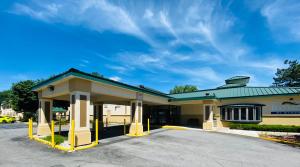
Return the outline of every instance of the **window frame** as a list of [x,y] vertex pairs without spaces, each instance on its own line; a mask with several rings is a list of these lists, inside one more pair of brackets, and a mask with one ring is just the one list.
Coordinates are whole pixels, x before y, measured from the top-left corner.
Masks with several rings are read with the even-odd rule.
[[[221,121],[236,122],[244,122],[255,123],[260,122],[262,121],[263,105],[248,105],[250,106],[244,105],[239,106],[229,105],[223,105],[225,106],[220,106],[220,110],[221,118],[220,116]],[[242,119],[242,110],[245,111],[245,119]],[[252,114],[251,114],[253,119],[251,121],[250,119],[249,112],[252,112]],[[225,115],[223,118],[223,114]],[[228,115],[229,114],[231,115]],[[237,115],[239,116],[236,116]],[[236,119],[237,118],[239,119]]]

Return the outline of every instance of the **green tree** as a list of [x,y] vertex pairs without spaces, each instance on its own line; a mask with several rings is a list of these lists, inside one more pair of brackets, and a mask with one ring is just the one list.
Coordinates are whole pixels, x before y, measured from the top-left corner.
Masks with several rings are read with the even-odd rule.
[[25,80],[27,81],[21,81],[12,85],[11,92],[12,90],[11,102],[12,100],[12,106],[15,111],[20,112],[25,112],[34,114],[38,108],[38,98],[37,93],[32,91],[31,88],[38,82],[30,80]]
[[191,85],[186,85],[178,86],[178,85],[176,86],[172,89],[170,90],[170,94],[179,93],[183,93],[196,91],[198,90],[197,86]]
[[1,91],[0,94],[0,104],[6,106],[4,107],[10,106],[11,102],[11,99],[10,101],[12,92],[11,90],[4,90],[6,91]]
[[284,64],[290,65],[286,68],[281,69],[277,69],[277,71],[275,74],[276,77],[273,78],[274,80],[273,86],[281,86],[296,87],[300,86],[300,65],[298,61],[296,60],[290,61],[292,60],[286,60],[285,59]]

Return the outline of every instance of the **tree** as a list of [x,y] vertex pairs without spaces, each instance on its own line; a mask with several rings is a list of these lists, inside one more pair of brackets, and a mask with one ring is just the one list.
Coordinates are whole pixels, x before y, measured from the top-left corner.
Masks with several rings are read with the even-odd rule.
[[170,94],[179,93],[183,93],[196,91],[198,90],[197,86],[191,85],[183,85],[181,86],[176,86],[172,89],[170,90]]
[[281,86],[296,87],[300,86],[300,65],[298,61],[296,60],[290,61],[292,60],[285,60],[284,63],[289,65],[289,67],[285,69],[277,69],[277,72],[275,73],[276,77],[272,78],[274,79],[274,81],[273,85],[276,86]]
[[10,98],[11,98],[12,91],[10,90],[7,90],[0,92],[0,104],[4,106],[5,107],[6,107],[10,106],[11,102]]
[[38,108],[38,98],[37,93],[32,91],[31,88],[38,82],[30,80],[25,80],[27,81],[21,81],[12,85],[11,92],[12,90],[12,97],[11,95],[12,105],[13,109],[18,112],[25,112],[34,114]]

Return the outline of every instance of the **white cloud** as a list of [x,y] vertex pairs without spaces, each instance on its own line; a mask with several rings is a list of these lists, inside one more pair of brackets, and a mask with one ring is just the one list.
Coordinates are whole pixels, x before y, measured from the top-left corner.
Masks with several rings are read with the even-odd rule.
[[89,60],[83,59],[81,61],[86,64],[89,64],[90,63]]
[[[164,3],[164,5],[158,5],[151,1],[139,1],[136,3],[123,3],[119,1],[89,0],[81,0],[77,1],[68,0],[61,1],[37,3],[37,1],[32,1],[34,5],[15,3],[13,13],[27,15],[33,18],[51,23],[62,23],[70,25],[82,26],[99,32],[110,31],[131,35],[147,42],[152,47],[146,52],[132,52],[122,51],[116,54],[113,59],[104,55],[96,53],[94,54],[106,61],[107,67],[124,74],[127,70],[141,69],[149,72],[158,74],[164,71],[182,76],[186,76],[191,80],[197,80],[198,83],[208,80],[216,83],[223,81],[223,76],[219,74],[225,72],[209,67],[212,64],[217,64],[225,69],[229,67],[246,68],[253,70],[265,70],[270,73],[282,66],[281,59],[255,58],[250,57],[259,57],[253,55],[251,47],[243,42],[243,34],[240,34],[233,30],[236,23],[236,19],[229,10],[227,6],[216,1],[179,1],[177,5],[170,3]],[[275,16],[279,16],[280,20],[286,18],[282,16],[288,9],[297,13],[294,8],[284,8],[281,10],[277,9],[278,5],[277,2],[272,5],[264,8],[262,13],[268,18],[268,22],[272,27],[280,25]],[[299,22],[293,23],[290,21],[288,25],[282,27],[297,27]],[[297,38],[297,33],[296,28],[289,28]],[[187,48],[188,52],[177,52],[181,48]],[[82,61],[80,66],[84,67],[90,62]],[[189,66],[180,66],[185,63],[192,63],[195,65]],[[294,17],[293,22],[298,21]]]
[[19,14],[28,15],[33,18],[48,22],[52,22],[54,23],[61,22],[66,24],[77,25],[82,25],[90,29],[95,30],[101,32],[106,30],[119,32],[127,34],[133,35],[142,39],[151,44],[152,42],[140,29],[135,23],[127,12],[121,8],[109,2],[102,0],[80,0],[78,1],[66,0],[64,1],[57,1],[54,3],[47,3],[47,1],[40,3],[36,2],[35,6],[31,6],[19,3],[15,3],[13,8],[12,13]]
[[285,0],[276,0],[264,5],[261,10],[261,13],[267,20],[268,25],[273,33],[274,37],[278,39],[279,41],[284,42],[299,42],[300,40],[300,16],[299,18],[300,12],[300,1],[296,0],[287,1]]
[[108,78],[115,81],[120,81],[121,79],[121,78],[117,76],[113,76],[113,77]]
[[41,11],[37,11],[26,5],[18,3],[15,3],[14,8],[14,10],[10,12],[17,14],[23,14],[31,16],[33,18],[44,21],[48,22],[50,21],[49,19],[57,16],[59,8],[62,6],[54,3],[45,4],[42,6],[41,7]]

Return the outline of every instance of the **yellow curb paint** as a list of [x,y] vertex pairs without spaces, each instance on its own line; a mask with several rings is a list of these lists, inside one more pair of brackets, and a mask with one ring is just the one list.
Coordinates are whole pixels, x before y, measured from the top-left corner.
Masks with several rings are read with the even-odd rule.
[[85,146],[80,146],[75,148],[76,152],[78,150],[82,150],[94,147],[98,145],[96,142],[94,142],[90,144]]
[[67,151],[70,151],[70,148],[64,147],[59,145],[55,145],[54,149],[55,148],[63,151],[69,152]]
[[177,126],[173,126],[165,125],[167,126],[162,126],[162,128],[167,129],[180,130],[187,130],[187,128],[185,127]]
[[140,137],[150,135],[147,133],[143,133],[138,135],[134,134],[126,134],[127,136],[134,137]]
[[[34,140],[39,142],[43,144],[45,144],[51,146],[52,146],[52,143],[48,141],[41,139],[37,137],[33,137]],[[55,148],[59,150],[66,151],[66,152],[71,151],[69,148],[58,145],[56,145],[52,148]]]
[[300,144],[296,143],[283,140],[277,139],[266,137],[259,137],[262,139],[270,141],[283,143],[295,145],[300,146]]

